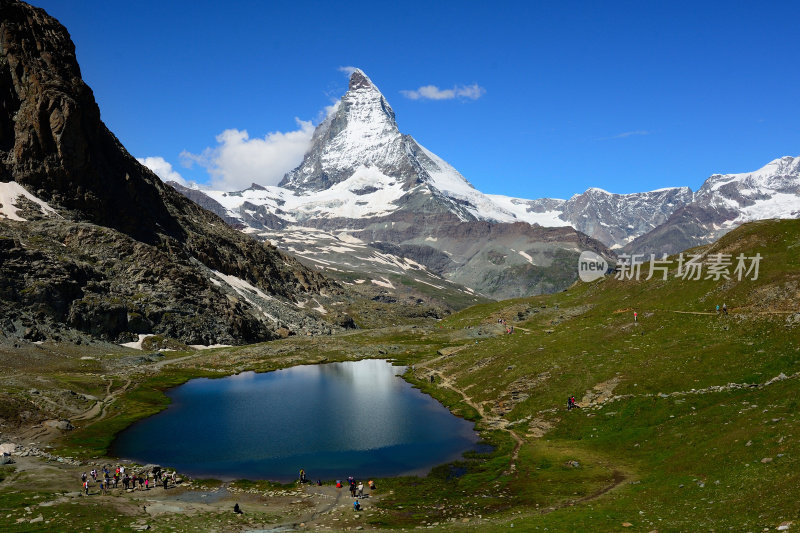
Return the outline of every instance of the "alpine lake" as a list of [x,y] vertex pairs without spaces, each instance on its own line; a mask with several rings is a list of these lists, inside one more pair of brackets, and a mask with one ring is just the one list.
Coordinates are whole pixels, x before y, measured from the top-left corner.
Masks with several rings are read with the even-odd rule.
[[111,454],[145,464],[149,463],[169,466],[196,477],[210,477],[222,480],[240,479],[284,481],[296,479],[301,468],[311,481],[337,479],[423,475],[435,466],[460,459],[464,452],[477,449],[479,438],[472,423],[455,416],[436,400],[414,388],[400,377],[404,369],[383,360],[358,361],[298,366],[266,373],[247,372],[219,379],[194,379],[167,392],[172,402],[164,411],[136,423],[119,434],[112,446]]

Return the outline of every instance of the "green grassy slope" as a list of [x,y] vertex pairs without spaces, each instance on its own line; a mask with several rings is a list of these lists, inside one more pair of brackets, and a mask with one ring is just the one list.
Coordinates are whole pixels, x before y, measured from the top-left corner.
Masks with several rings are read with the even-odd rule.
[[[577,469],[601,467],[625,475],[625,480],[605,496],[577,503],[588,491],[575,486],[574,505],[516,520],[510,515],[496,525],[505,530],[511,521],[527,530],[548,527],[558,530],[615,530],[630,522],[632,530],[686,531],[691,530],[760,530],[800,516],[800,504],[792,494],[800,484],[797,405],[800,353],[800,221],[764,221],[743,226],[716,243],[690,253],[762,254],[758,280],[674,280],[674,268],[666,281],[603,280],[579,285],[557,295],[471,307],[443,321],[443,327],[456,329],[488,327],[501,317],[516,325],[516,334],[488,338],[436,363],[435,367],[486,408],[502,415],[525,440],[519,457],[527,457],[526,478],[515,482],[558,495],[566,482],[549,473],[563,470],[565,465],[537,466],[538,456],[559,451],[580,463]],[[567,413],[562,406],[572,393],[584,408]],[[715,305],[727,303],[730,315],[715,314]],[[762,385],[782,373],[790,379]],[[611,399],[600,403],[591,401],[597,395]],[[639,313],[639,323],[633,322],[633,310]],[[537,438],[542,427],[551,429]]]

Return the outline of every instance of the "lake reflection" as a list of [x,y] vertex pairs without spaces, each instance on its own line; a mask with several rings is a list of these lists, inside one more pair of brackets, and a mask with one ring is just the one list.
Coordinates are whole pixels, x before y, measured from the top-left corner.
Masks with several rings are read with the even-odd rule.
[[361,478],[426,473],[433,466],[458,459],[464,451],[474,448],[477,438],[471,423],[456,417],[435,400],[413,388],[398,376],[404,369],[380,360],[359,361],[295,367],[262,374],[248,372],[220,379],[196,379],[167,392],[173,403],[164,411],[137,423],[120,434],[111,449],[115,455],[140,462],[168,465],[192,475],[230,479],[234,478],[288,480],[296,478],[298,470],[303,467],[311,479],[341,479],[351,475]]

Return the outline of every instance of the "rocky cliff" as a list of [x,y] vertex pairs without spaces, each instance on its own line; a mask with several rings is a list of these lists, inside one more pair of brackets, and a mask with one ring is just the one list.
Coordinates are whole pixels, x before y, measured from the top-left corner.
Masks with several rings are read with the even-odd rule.
[[2,270],[0,322],[4,335],[44,335],[30,331],[33,325],[50,332],[65,328],[111,340],[128,338],[134,333],[163,333],[189,343],[238,343],[269,339],[288,331],[328,331],[332,325],[320,320],[320,315],[303,311],[296,302],[338,292],[338,286],[264,242],[259,242],[229,227],[223,220],[179,194],[133,158],[105,126],[90,88],[83,82],[72,42],[66,29],[44,11],[15,0],[0,0],[0,195],[3,204],[0,208],[0,266]]

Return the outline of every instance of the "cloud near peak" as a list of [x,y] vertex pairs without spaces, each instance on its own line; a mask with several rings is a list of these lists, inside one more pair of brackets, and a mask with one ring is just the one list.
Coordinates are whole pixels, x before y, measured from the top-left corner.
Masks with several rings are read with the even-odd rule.
[[469,85],[457,85],[449,89],[441,89],[434,85],[430,85],[422,86],[415,90],[400,90],[401,94],[407,98],[414,100],[449,100],[458,98],[463,99],[476,100],[486,93],[486,89],[480,86],[476,83]]
[[311,121],[304,121],[296,118],[297,130],[286,132],[270,132],[262,138],[250,138],[247,130],[228,129],[216,136],[217,146],[204,149],[199,155],[184,150],[180,155],[183,165],[190,169],[192,165],[197,164],[205,169],[211,178],[210,188],[229,191],[245,189],[255,182],[261,185],[276,185],[286,173],[299,165],[309,146],[315,128]]
[[339,66],[337,70],[344,73],[349,77],[351,75],[357,70],[360,70],[356,67],[352,66]]
[[152,171],[164,182],[173,181],[185,186],[189,186],[188,182],[181,176],[181,174],[174,170],[171,164],[162,157],[158,156],[151,156],[153,157],[137,158],[140,163]]

